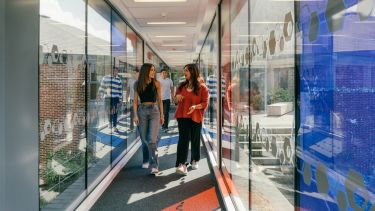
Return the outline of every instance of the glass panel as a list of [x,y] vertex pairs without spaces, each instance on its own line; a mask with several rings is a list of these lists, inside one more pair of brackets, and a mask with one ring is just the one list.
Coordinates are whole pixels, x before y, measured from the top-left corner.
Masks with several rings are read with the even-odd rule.
[[299,30],[297,34],[297,47],[299,55],[300,99],[300,112],[297,148],[298,154],[298,164],[297,168],[299,180],[298,186],[301,193],[309,194],[298,194],[298,202],[301,208],[307,210],[370,210],[375,210],[375,147],[374,143],[375,111],[374,101],[375,97],[375,24],[374,1],[363,1],[323,0],[321,1],[302,1],[297,4],[298,11],[297,16]]
[[39,100],[40,149],[39,153],[40,191],[40,204],[42,209],[57,208],[64,210],[85,190],[85,151],[86,147],[85,130],[85,68],[85,2],[72,0],[40,0],[40,53]]
[[226,181],[231,190],[233,199],[240,208],[249,209],[249,192],[250,188],[249,161],[249,135],[250,131],[249,108],[249,61],[246,54],[248,51],[248,19],[248,1],[239,0],[233,1],[222,0],[221,15],[222,13],[221,38],[221,44],[222,48],[221,57],[222,62],[221,67],[222,81],[221,85],[223,89],[224,96],[221,100],[222,108],[222,149],[223,171],[224,175],[228,174],[232,181]]
[[[202,76],[208,87],[210,96],[209,100],[209,104],[207,109],[205,113],[205,126],[203,130],[208,136],[209,141],[213,149],[216,159],[218,159],[218,144],[216,136],[217,132],[217,101],[218,97],[217,93],[218,73],[218,24],[218,19],[219,18],[215,17],[209,33],[203,47],[200,57],[200,68]],[[225,83],[222,83],[222,87],[223,91],[221,97],[224,97],[225,93]]]
[[123,105],[124,93],[124,80],[126,76],[127,71],[126,66],[126,43],[127,45],[126,32],[127,26],[120,16],[114,12],[112,12],[112,73],[108,75],[111,79],[112,83],[110,91],[112,96],[107,97],[106,100],[109,105],[110,109],[110,118],[109,127],[112,131],[111,141],[112,143],[112,161],[114,165],[117,163],[119,156],[123,153],[127,146],[127,142],[128,138],[126,130],[124,111]]
[[161,69],[166,68],[168,69],[167,65],[150,49],[146,44],[145,46],[145,50],[144,54],[145,58],[144,57],[145,63],[150,63],[154,65],[155,66],[155,70],[157,74],[157,79],[160,79],[161,77],[160,73]]
[[149,46],[145,44],[144,49],[144,61],[145,63],[149,63],[154,64],[154,60],[156,60],[153,58],[157,56],[153,53],[153,51],[148,47]]
[[88,60],[88,97],[87,101],[88,113],[87,147],[88,163],[88,185],[91,185],[95,179],[109,167],[111,162],[111,137],[108,130],[105,129],[108,124],[108,115],[109,111],[105,104],[104,98],[100,95],[99,90],[100,84],[104,77],[111,73],[111,48],[110,44],[111,38],[111,11],[109,6],[104,2],[100,0],[89,0],[88,13],[88,44],[87,48]]
[[294,1],[285,1],[259,0],[250,2],[250,7],[253,11],[250,16],[250,59],[251,63],[250,78],[250,100],[251,124],[252,128],[251,147],[252,156],[251,161],[251,209],[279,210],[281,206],[285,210],[294,210],[294,162],[295,158],[294,121],[295,117],[294,106],[294,72],[295,68],[294,59],[294,50],[295,44],[294,39]]
[[137,136],[136,128],[133,120],[134,114],[133,110],[134,94],[134,82],[138,79],[138,75],[140,68],[142,64],[142,41],[130,27],[127,27],[127,59],[125,79],[126,89],[126,94],[124,99],[125,119],[124,124],[125,122],[124,128],[127,134],[128,145],[134,141]]

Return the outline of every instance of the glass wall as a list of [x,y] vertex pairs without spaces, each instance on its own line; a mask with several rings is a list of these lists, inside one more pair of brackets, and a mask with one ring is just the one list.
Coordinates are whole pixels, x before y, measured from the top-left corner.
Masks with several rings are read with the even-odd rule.
[[374,1],[341,1],[324,0],[322,1],[300,2],[296,5],[298,25],[297,37],[298,65],[300,81],[299,87],[300,113],[298,128],[297,150],[298,154],[298,187],[302,194],[298,194],[298,204],[301,209],[310,210],[373,210],[375,209],[375,147],[374,143],[375,109],[373,104],[375,97],[375,18]]
[[[215,126],[217,122],[221,123],[221,138],[217,143],[221,143],[221,147],[218,151],[217,159],[222,158],[222,172],[232,197],[238,209],[269,210],[277,210],[281,207],[285,210],[294,210],[294,193],[295,143],[294,123],[295,117],[294,106],[295,80],[294,3],[291,1],[223,0],[220,5],[220,13],[221,17],[220,34],[221,51],[216,50],[218,31],[214,29],[220,24],[215,20],[200,53],[200,66],[203,76],[210,89],[211,99],[209,108],[206,112],[206,120],[203,132],[213,139],[217,139]],[[219,65],[215,58],[219,52],[221,60],[220,68],[221,82],[215,82],[220,75],[215,69],[215,65]],[[221,119],[217,118],[218,114],[215,109],[221,107]],[[220,98],[216,93],[221,89]]]
[[144,62],[146,63],[150,63],[154,65],[155,66],[155,70],[157,74],[157,77],[160,78],[160,70],[163,68],[168,68],[166,64],[162,61],[160,57],[157,56],[157,53],[156,55],[146,43],[144,46]]
[[241,0],[223,1],[221,7],[222,16],[221,31],[221,77],[224,84],[223,90],[225,94],[221,100],[222,116],[222,147],[223,173],[228,175],[231,180],[227,180],[228,187],[231,187],[232,198],[240,208],[250,209],[249,199],[250,200],[249,192],[250,190],[249,177],[249,156],[250,152],[249,139],[250,128],[249,111],[249,98],[250,94],[249,89],[249,60],[247,56],[249,48],[248,36],[249,28],[249,10],[248,1]]
[[[218,73],[219,73],[218,62],[218,25],[218,19],[216,15],[213,21],[208,35],[202,48],[200,55],[200,68],[202,76],[206,84],[209,89],[209,103],[204,118],[205,122],[204,123],[206,127],[203,129],[205,133],[209,134],[209,141],[213,149],[215,157],[218,158],[218,144],[216,136],[217,132],[217,101],[218,97],[217,93]],[[224,97],[224,95],[221,96]]]
[[88,31],[87,36],[87,80],[88,84],[87,91],[88,92],[87,107],[88,112],[87,117],[87,142],[88,168],[88,185],[96,185],[94,182],[104,170],[109,171],[109,167],[111,163],[111,148],[109,134],[107,127],[109,121],[108,117],[109,109],[100,95],[99,90],[101,82],[105,76],[111,74],[111,9],[106,3],[100,0],[90,0],[88,5],[87,18]]
[[295,69],[294,58],[294,50],[295,44],[294,39],[294,1],[285,1],[259,0],[250,2],[250,7],[253,11],[250,16],[250,27],[249,40],[250,44],[249,57],[251,66],[250,71],[250,94],[251,140],[251,208],[257,210],[265,209],[270,210],[276,210],[281,207],[285,210],[294,210],[294,166],[295,154],[294,121],[295,117],[294,106],[294,74]]
[[221,133],[221,152],[217,158],[222,160],[222,171],[233,200],[238,208],[257,210],[375,210],[375,160],[374,133],[372,129],[375,125],[375,108],[372,104],[374,95],[375,47],[375,15],[374,11],[375,2],[370,0],[356,1],[328,0],[314,1],[222,0],[220,6],[220,55],[221,87],[210,80],[210,66],[216,53],[211,44],[215,21],[199,56],[201,70],[207,84],[216,84],[214,90],[224,89],[224,96],[212,102],[207,112],[204,133],[214,137],[216,130],[210,130],[211,125],[210,116],[212,106],[221,108]]
[[144,63],[150,63],[152,64],[154,59],[154,55],[155,56],[153,52],[146,43],[144,46]]
[[[132,100],[130,86],[131,80],[135,79],[143,60],[143,42],[118,14],[114,12],[106,2],[101,0],[76,1],[70,0],[40,0],[40,51],[39,102],[40,154],[39,158],[40,186],[40,209],[72,209],[72,203],[90,192],[122,157],[126,153],[128,148],[137,138],[132,122],[131,109]],[[118,102],[113,99],[115,95],[119,97]],[[115,66],[118,70],[118,76],[114,70]],[[113,121],[115,113],[118,121]]]
[[[39,91],[40,159],[39,169],[40,175],[40,202],[41,208],[47,208],[58,206],[50,203],[58,198],[71,202],[85,191],[85,161],[86,157],[85,120],[86,115],[85,104],[86,91],[85,86],[85,55],[85,2],[70,0],[40,0],[40,62]],[[70,204],[58,204],[62,210]],[[67,188],[71,191],[66,192]]]
[[123,110],[124,108],[126,121],[125,122],[126,133],[128,141],[128,146],[133,141],[138,134],[136,134],[136,130],[133,119],[134,116],[133,112],[134,92],[134,83],[138,78],[138,74],[142,65],[143,55],[142,47],[143,49],[143,42],[132,29],[128,25],[127,30],[127,37],[126,35],[127,43],[127,57],[126,68],[124,76],[125,84],[125,97],[123,101],[124,105]]
[[[113,118],[119,120],[123,118],[124,111],[123,107],[124,91],[124,81],[127,71],[128,73],[126,60],[127,56],[126,52],[127,48],[126,44],[127,44],[126,32],[127,26],[120,16],[116,13],[112,11],[112,28],[111,26],[112,37],[111,35],[112,41],[111,49],[112,55],[112,68],[118,68],[118,73],[117,77],[113,70],[112,73],[112,77],[120,80],[120,82],[116,82],[118,86],[116,87],[112,86],[112,97],[109,103],[112,110],[110,112]],[[126,149],[127,145],[126,127],[120,121],[117,126],[114,120],[110,125],[109,129],[112,129],[113,134],[111,136],[112,156],[112,160],[114,166],[117,162],[119,157],[122,153]],[[116,92],[119,92],[119,102],[112,102],[117,101],[114,97]]]

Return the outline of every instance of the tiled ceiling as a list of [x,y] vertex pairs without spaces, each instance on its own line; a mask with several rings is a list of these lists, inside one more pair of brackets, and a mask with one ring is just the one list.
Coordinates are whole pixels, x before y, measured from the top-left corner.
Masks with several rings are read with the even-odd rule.
[[[182,65],[192,62],[197,58],[200,49],[208,30],[218,4],[218,0],[187,0],[183,2],[135,2],[138,0],[111,0],[111,3],[125,16],[128,21],[141,35],[149,45],[169,66],[176,69],[180,69]],[[150,25],[149,22],[184,22],[187,24],[178,25],[172,24]]]

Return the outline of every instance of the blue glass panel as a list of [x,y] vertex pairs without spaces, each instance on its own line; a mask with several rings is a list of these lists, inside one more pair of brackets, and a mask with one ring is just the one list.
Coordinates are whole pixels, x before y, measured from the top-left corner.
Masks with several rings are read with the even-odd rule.
[[356,210],[360,208],[364,210],[371,210],[371,204],[375,202],[375,147],[374,143],[375,137],[375,108],[373,104],[375,95],[375,26],[374,1],[368,1],[364,0],[359,3],[352,0],[326,0],[324,1],[304,1],[297,4],[299,11],[297,15],[300,32],[297,32],[297,48],[301,53],[299,58],[300,82],[300,121],[297,147],[299,163],[298,167],[299,185],[298,203],[301,208],[309,210]]

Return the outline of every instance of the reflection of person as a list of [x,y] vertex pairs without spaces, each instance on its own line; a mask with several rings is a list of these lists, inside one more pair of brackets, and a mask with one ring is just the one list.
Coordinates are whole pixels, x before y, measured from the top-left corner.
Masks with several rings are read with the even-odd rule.
[[221,90],[222,88],[221,98],[217,93],[217,76],[213,75],[209,75],[207,78],[207,86],[209,90],[209,113],[208,112],[209,117],[209,121],[210,123],[214,123],[214,118],[216,115],[216,111],[215,107],[217,100],[221,100],[224,101],[225,93],[225,80],[222,80],[221,83]]
[[138,72],[137,70],[132,73],[132,78],[129,78],[128,82],[127,91],[126,93],[128,94],[127,99],[129,96],[130,108],[130,130],[133,130],[134,128],[134,112],[133,108],[134,100],[134,86],[136,79],[137,81],[138,76]]
[[162,78],[161,76],[160,82],[162,90],[162,98],[163,106],[164,112],[163,110],[164,116],[164,123],[162,126],[163,130],[167,131],[168,130],[169,114],[170,106],[170,102],[171,96],[174,96],[174,89],[172,80],[169,78],[167,78],[167,70],[162,68],[161,73]]
[[192,169],[197,169],[200,158],[200,133],[201,131],[204,113],[208,103],[208,88],[200,80],[200,75],[199,70],[196,64],[187,64],[184,68],[185,81],[179,84],[174,101],[178,104],[175,115],[177,119],[179,132],[179,137],[177,149],[176,172],[185,175],[187,174],[187,168],[186,164],[189,146],[189,141],[191,141],[191,161]]
[[236,161],[234,162],[239,162],[239,133],[238,135],[239,129],[238,119],[239,113],[238,108],[240,105],[240,98],[239,81],[238,74],[235,74],[231,81],[230,80],[230,84],[227,89],[226,92],[227,105],[225,106],[224,107],[224,111],[229,113],[230,118],[226,119],[231,122],[230,123],[231,127],[235,128],[235,137],[229,136],[229,137],[231,144],[231,160]]
[[109,107],[109,124],[112,129],[113,127],[115,132],[118,132],[117,125],[117,115],[120,103],[122,100],[122,89],[123,87],[121,79],[118,75],[119,70],[117,67],[113,67],[111,75],[104,76],[101,82],[99,89],[99,96],[103,99],[105,99],[106,106]]
[[231,114],[231,123],[234,124],[236,123],[237,113],[238,113],[236,107],[233,106],[235,105],[239,105],[240,101],[240,100],[239,79],[237,74],[236,73],[230,82],[230,85],[229,85],[227,90],[226,91],[227,106],[226,107]]
[[[163,107],[161,99],[161,87],[160,83],[156,80],[155,73],[155,68],[152,64],[144,63],[141,68],[138,79],[135,83],[134,88],[134,122],[138,125],[138,129],[143,146],[143,163],[142,168],[148,168],[150,162],[152,167],[151,174],[155,174],[158,173],[158,156],[157,147],[158,143],[159,131],[160,124],[164,123]],[[141,102],[138,102],[138,95]],[[151,156],[151,163],[149,160]]]

